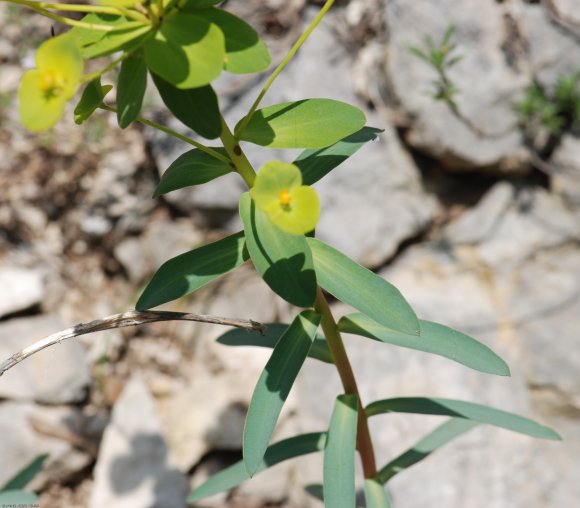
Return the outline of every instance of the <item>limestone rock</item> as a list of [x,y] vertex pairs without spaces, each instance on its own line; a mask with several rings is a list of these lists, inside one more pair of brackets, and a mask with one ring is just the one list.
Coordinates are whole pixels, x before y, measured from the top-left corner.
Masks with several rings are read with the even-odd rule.
[[[37,353],[14,367],[2,377],[0,384],[0,397],[21,400],[31,400],[48,404],[78,403],[85,398],[90,381],[90,372],[83,348],[77,341],[72,339],[52,346]],[[59,319],[49,314],[33,317],[15,319],[0,323],[0,357],[6,358],[48,335],[62,330],[68,327]]]
[[11,266],[0,267],[0,286],[2,290],[0,294],[0,317],[13,313],[27,309],[42,302],[44,294],[44,288],[43,284],[42,273],[37,270],[22,268]]
[[94,473],[95,480],[89,507],[94,508],[108,507],[115,508],[186,508],[187,485],[185,477],[171,465],[167,447],[159,431],[159,425],[152,397],[143,381],[138,378],[131,378],[114,407],[110,423],[105,431]]

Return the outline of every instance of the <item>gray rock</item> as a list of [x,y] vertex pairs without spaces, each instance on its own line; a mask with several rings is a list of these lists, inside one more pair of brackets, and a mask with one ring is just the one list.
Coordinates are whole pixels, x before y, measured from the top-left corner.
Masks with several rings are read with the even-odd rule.
[[[511,68],[502,49],[504,42],[504,22],[502,13],[495,3],[484,0],[474,0],[458,4],[454,0],[414,1],[395,0],[385,3],[384,10],[389,36],[385,54],[385,68],[376,70],[387,74],[376,78],[384,83],[383,93],[396,108],[410,119],[408,141],[414,146],[439,159],[445,166],[456,169],[496,167],[506,171],[517,169],[525,155],[520,144],[513,105],[528,77]],[[434,101],[427,92],[436,73],[425,63],[410,53],[409,46],[423,46],[425,37],[430,36],[438,42],[451,24],[457,28],[453,39],[458,45],[455,54],[463,55],[463,60],[450,70],[450,78],[459,90],[457,100],[460,111],[480,129],[494,137],[481,138],[456,117],[447,105]]]
[[[72,339],[38,352],[13,368],[2,377],[0,384],[0,398],[35,401],[48,404],[78,403],[85,398],[90,381],[90,372],[83,348],[79,343]],[[36,316],[38,317],[14,319],[0,324],[0,357],[4,359],[50,334],[68,328],[60,319],[49,315]]]
[[42,302],[44,294],[44,289],[42,273],[38,270],[22,268],[11,266],[0,267],[0,286],[2,290],[0,293],[0,317],[13,313],[27,309]]
[[159,431],[159,426],[153,400],[144,382],[138,378],[133,378],[128,383],[116,403],[112,413],[111,422],[105,431],[94,472],[94,484],[89,506],[93,508],[109,507],[138,508],[182,508],[186,507],[187,483],[185,477],[171,465],[167,447]]
[[77,448],[79,441],[72,440],[67,436],[75,436],[75,428],[82,417],[78,409],[62,407],[41,407],[30,403],[14,402],[1,402],[0,407],[0,443],[3,458],[0,464],[0,485],[2,485],[36,457],[44,452],[49,455],[41,472],[30,486],[38,489],[50,482],[66,482],[76,473],[89,465],[91,461],[90,454]]
[[564,135],[559,145],[553,154],[551,160],[551,164],[555,171],[551,176],[551,183],[553,192],[562,196],[565,202],[570,206],[576,209],[580,208],[580,138],[569,135]]

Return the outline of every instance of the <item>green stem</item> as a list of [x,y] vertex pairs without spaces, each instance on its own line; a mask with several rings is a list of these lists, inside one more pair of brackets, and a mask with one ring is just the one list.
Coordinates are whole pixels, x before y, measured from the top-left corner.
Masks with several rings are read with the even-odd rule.
[[245,181],[250,189],[253,185],[255,180],[256,174],[251,164],[239,144],[238,140],[233,135],[222,116],[222,129],[220,137],[225,149],[237,171]]
[[373,446],[368,425],[368,420],[360,400],[360,396],[355,377],[343,343],[342,338],[327,301],[319,287],[317,290],[317,296],[314,309],[322,315],[321,326],[324,333],[346,394],[356,394],[359,401],[358,412],[357,447],[360,455],[365,478],[374,478],[377,472]]
[[132,54],[128,52],[124,52],[120,57],[114,60],[102,69],[96,72],[82,76],[81,81],[82,82],[92,81],[93,80],[100,77],[107,72],[113,69],[120,63]]
[[236,139],[240,139],[242,133],[251,119],[257,108],[274,81],[294,56],[310,35],[322,20],[327,12],[333,4],[335,0],[327,0],[326,2],[318,14],[305,31],[296,42],[271,75],[265,84],[257,98],[252,105],[247,115],[243,118],[239,127],[235,133]]
[[[202,151],[227,164],[232,162],[230,159],[219,152],[177,132],[162,125],[142,117],[137,117],[135,121],[154,128],[161,131],[197,148]],[[104,110],[115,113],[117,113],[117,109],[102,103],[99,107]]]

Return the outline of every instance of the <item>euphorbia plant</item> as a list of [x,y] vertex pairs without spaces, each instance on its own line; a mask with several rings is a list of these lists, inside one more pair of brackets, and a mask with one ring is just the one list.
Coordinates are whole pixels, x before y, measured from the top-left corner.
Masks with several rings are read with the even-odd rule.
[[[523,417],[469,402],[421,397],[384,399],[364,405],[340,334],[351,333],[386,343],[439,355],[487,374],[510,375],[506,363],[486,346],[471,337],[440,324],[419,320],[410,305],[393,285],[315,237],[315,227],[321,210],[314,184],[381,132],[365,125],[365,113],[350,105],[321,97],[258,108],[271,85],[334,2],[329,0],[272,74],[250,109],[232,131],[223,117],[211,83],[224,71],[235,73],[260,73],[270,66],[269,50],[256,32],[244,21],[216,6],[220,0],[102,1],[98,4],[55,4],[25,0],[4,0],[20,4],[73,27],[70,31],[42,43],[37,53],[37,69],[26,72],[19,94],[22,122],[33,131],[47,130],[59,119],[80,83],[87,82],[74,114],[80,124],[98,109],[115,112],[121,129],[140,121],[194,147],[174,161],[162,176],[154,197],[182,188],[202,184],[232,172],[239,174],[249,189],[239,197],[243,231],[175,257],[160,267],[137,302],[135,316],[184,296],[250,261],[272,291],[299,309],[290,324],[270,324],[256,331],[233,329],[217,340],[228,345],[258,345],[273,348],[272,355],[257,383],[248,410],[243,440],[243,460],[217,474],[191,493],[189,502],[232,488],[262,470],[284,460],[311,452],[324,451],[324,499],[327,507],[355,507],[355,457],[357,451],[362,465],[367,506],[386,507],[391,503],[383,485],[395,475],[482,422],[539,438],[558,439],[556,432]],[[328,428],[270,444],[280,411],[307,356],[336,366],[345,393],[337,398]],[[421,453],[406,452],[378,468],[367,418],[390,412],[415,413],[449,416],[448,420],[416,444]],[[203,139],[219,140],[219,146],[210,146],[139,116],[149,76],[170,112]],[[294,162],[271,160],[257,172],[244,152],[242,141],[270,148],[300,148],[305,150]],[[110,87],[101,85],[101,76],[120,65],[115,107],[105,101]],[[111,63],[98,72],[82,76],[83,61],[113,54]],[[358,310],[336,319],[328,304],[326,293]],[[54,12],[85,12],[80,22]]]

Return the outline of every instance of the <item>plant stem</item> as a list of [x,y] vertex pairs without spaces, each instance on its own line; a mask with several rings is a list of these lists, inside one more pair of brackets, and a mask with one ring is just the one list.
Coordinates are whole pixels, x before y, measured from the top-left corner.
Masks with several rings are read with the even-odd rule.
[[318,14],[305,31],[296,42],[274,71],[265,84],[257,98],[252,105],[248,113],[244,118],[235,133],[236,139],[240,139],[241,134],[244,130],[254,114],[263,98],[271,86],[274,81],[294,56],[323,18],[334,2],[334,0],[327,0],[326,2]]
[[374,478],[377,472],[373,446],[368,425],[368,420],[360,400],[360,396],[355,377],[343,343],[342,338],[327,301],[322,292],[321,288],[318,286],[315,306],[315,310],[322,315],[321,326],[325,335],[326,339],[344,388],[346,394],[357,394],[358,402],[358,417],[357,440],[357,448],[360,454],[365,478]]
[[[154,128],[174,137],[197,148],[202,151],[229,165],[232,161],[227,157],[217,151],[198,142],[173,130],[162,125],[142,117],[137,117],[135,121]],[[110,112],[117,113],[117,109],[102,103],[99,108]]]
[[222,126],[222,131],[220,137],[225,149],[229,156],[236,170],[245,181],[249,188],[253,186],[256,175],[255,171],[239,144],[238,140],[233,135],[223,117],[221,118]]
[[92,81],[93,80],[100,77],[107,72],[111,70],[124,60],[132,54],[128,52],[123,52],[121,56],[111,62],[102,69],[93,73],[82,76],[81,81],[82,82]]

